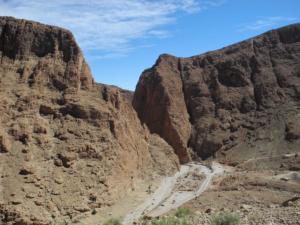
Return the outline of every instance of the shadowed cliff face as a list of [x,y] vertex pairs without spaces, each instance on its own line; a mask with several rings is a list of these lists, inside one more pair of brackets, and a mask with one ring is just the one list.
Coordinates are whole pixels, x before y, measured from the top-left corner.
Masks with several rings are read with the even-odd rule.
[[[190,148],[199,156],[204,159],[213,156],[223,157],[228,160],[237,160],[255,155],[276,154],[280,152],[299,151],[297,147],[299,143],[299,138],[291,140],[287,132],[290,122],[298,123],[300,114],[300,25],[296,24],[276,30],[271,31],[259,36],[220,50],[189,58],[178,58],[168,55],[162,55],[151,69],[146,70],[142,75],[139,81],[134,95],[133,104],[142,122],[146,123],[151,131],[160,135],[174,148],[181,161],[185,162]],[[298,131],[294,130],[295,136],[299,136]]]
[[94,83],[88,67],[79,48],[70,32],[63,29],[28,21],[4,17],[0,17],[0,181],[0,224],[44,225],[80,222],[95,213],[110,207],[131,192],[141,183],[151,182],[151,178],[174,173],[179,165],[178,160],[172,148],[159,136],[150,134],[146,127],[142,126],[130,102],[131,94],[116,87]]
[[142,122],[147,124],[151,132],[157,133],[162,137],[174,148],[177,155],[179,156],[181,163],[189,162],[190,158],[190,155],[187,149],[187,141],[191,132],[191,127],[189,121],[189,117],[186,106],[183,88],[184,88],[182,81],[181,72],[179,69],[179,62],[176,58],[165,55],[159,58],[155,66],[151,69],[144,72],[138,84],[134,94],[133,105],[137,112]]

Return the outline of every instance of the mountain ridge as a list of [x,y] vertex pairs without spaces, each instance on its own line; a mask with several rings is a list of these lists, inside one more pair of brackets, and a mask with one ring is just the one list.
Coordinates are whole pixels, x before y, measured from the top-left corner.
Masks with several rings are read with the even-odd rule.
[[229,48],[235,47],[235,46],[243,44],[245,42],[250,41],[253,39],[255,39],[265,35],[269,33],[275,32],[279,30],[284,30],[292,27],[296,27],[299,26],[300,23],[294,23],[272,29],[269,30],[254,36],[252,36],[243,40],[229,44],[224,47],[218,48],[200,53],[190,56],[185,57],[181,56],[177,56],[172,54],[167,53],[163,53],[159,55],[157,60],[162,57],[166,56],[178,58],[191,58],[198,57],[200,56],[209,54],[217,51],[221,51],[226,49]]

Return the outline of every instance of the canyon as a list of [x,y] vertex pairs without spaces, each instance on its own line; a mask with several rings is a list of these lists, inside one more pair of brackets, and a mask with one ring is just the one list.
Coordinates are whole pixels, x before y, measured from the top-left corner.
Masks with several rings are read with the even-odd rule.
[[[11,225],[95,224],[112,216],[109,212],[123,202],[122,216],[127,214],[148,197],[145,192],[152,184],[156,189],[167,176],[172,176],[192,161],[204,163],[217,163],[234,168],[235,173],[212,181],[213,172],[201,167],[206,181],[197,195],[189,199],[188,205],[199,207],[197,200],[203,191],[208,191],[212,182],[212,190],[223,192],[247,172],[249,180],[261,173],[265,177],[272,177],[269,172],[284,174],[288,171],[299,172],[300,166],[300,24],[295,24],[274,30],[222,49],[187,58],[181,58],[165,54],[161,55],[153,66],[142,73],[134,93],[114,86],[96,83],[80,49],[71,32],[62,28],[9,17],[0,17],[0,186],[0,223]],[[287,198],[299,193],[299,182],[294,178],[285,190],[282,181],[278,180]],[[236,187],[251,185],[236,183]],[[154,210],[154,217],[161,214]],[[164,212],[172,210],[170,205]],[[214,193],[207,193],[215,199]],[[261,183],[267,182],[260,177]],[[241,182],[249,182],[243,178]]]

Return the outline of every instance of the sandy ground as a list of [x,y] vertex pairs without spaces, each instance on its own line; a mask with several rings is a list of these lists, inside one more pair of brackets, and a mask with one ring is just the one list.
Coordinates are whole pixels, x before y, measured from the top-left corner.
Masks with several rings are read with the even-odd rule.
[[98,210],[96,214],[94,215],[89,215],[88,217],[78,218],[80,222],[79,222],[75,224],[82,225],[98,225],[102,224],[106,221],[111,218],[114,218],[120,220],[129,212],[129,210],[137,208],[149,195],[146,191],[150,185],[151,185],[153,189],[157,188],[159,186],[160,182],[163,178],[158,176],[155,180],[159,181],[156,183],[152,181],[153,182],[148,182],[142,181],[142,180],[135,185],[133,190],[128,191],[128,192],[125,197],[119,200],[117,204],[115,204],[110,207],[106,207]]

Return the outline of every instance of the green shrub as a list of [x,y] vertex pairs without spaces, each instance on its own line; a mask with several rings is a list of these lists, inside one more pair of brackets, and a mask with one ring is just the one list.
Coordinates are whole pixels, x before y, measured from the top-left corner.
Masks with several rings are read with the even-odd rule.
[[178,208],[176,212],[175,211],[175,216],[179,218],[183,218],[189,216],[193,215],[192,214],[192,211],[188,208]]
[[111,219],[107,221],[102,225],[121,225],[121,222],[117,219]]
[[145,217],[140,221],[139,225],[194,225],[194,213],[188,208],[178,208],[173,214],[163,217],[157,218],[153,218]]
[[210,225],[239,225],[240,223],[240,219],[238,215],[236,214],[231,213],[227,212],[224,212],[213,215],[210,219]]

